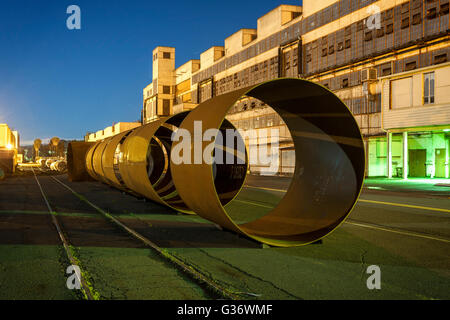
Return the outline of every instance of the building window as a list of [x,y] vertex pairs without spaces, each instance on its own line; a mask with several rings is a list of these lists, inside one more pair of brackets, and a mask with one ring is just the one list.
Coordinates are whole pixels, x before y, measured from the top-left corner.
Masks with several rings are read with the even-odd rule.
[[170,86],[163,86],[163,94],[170,94]]
[[334,52],[334,45],[330,45],[330,47],[328,49],[328,54],[333,54]]
[[407,71],[411,70],[416,69],[416,61],[411,61],[413,62],[406,63],[405,66],[405,70]]
[[392,24],[388,24],[386,27],[386,34],[391,34],[393,31],[393,24],[391,23]]
[[421,15],[422,14],[418,13],[413,15],[412,24],[415,25],[420,24],[421,22]]
[[171,57],[171,56],[170,52],[163,52],[163,59],[170,59]]
[[447,61],[447,54],[445,53],[443,54],[442,54],[434,56],[434,64],[437,64],[442,63]]
[[382,76],[386,76],[391,74],[392,72],[390,65],[389,67],[386,67],[382,69]]
[[292,19],[294,19],[300,16],[302,14],[299,12],[292,12],[291,15],[292,15]]
[[348,39],[346,40],[345,41],[345,47],[346,49],[351,47],[351,41],[352,40]]
[[440,7],[440,15],[445,15],[449,13],[449,3],[444,3],[446,4],[441,4]]
[[364,29],[364,21],[358,21],[357,24],[357,31],[360,31]]
[[405,17],[407,18],[402,19],[401,24],[401,29],[404,29],[409,27],[409,17]]
[[385,16],[385,20],[388,20],[392,18],[393,16],[393,9],[389,9],[388,11],[387,9]]
[[384,36],[384,29],[382,26],[381,28],[376,30],[376,37],[379,38]]
[[348,78],[343,78],[341,84],[342,88],[347,88],[349,86],[349,82]]
[[372,40],[372,31],[369,31],[365,33],[364,41],[365,39],[365,41],[369,41]]
[[401,8],[401,12],[402,14],[410,12],[409,11],[409,3],[406,3],[402,5]]
[[430,104],[434,103],[434,87],[435,85],[434,72],[429,72],[431,73],[425,73],[424,76],[424,104]]
[[427,10],[426,15],[427,19],[432,19],[436,18],[437,14],[436,8],[431,8]]
[[259,117],[255,117],[254,119],[253,117],[253,128],[258,129],[256,128],[260,128],[259,127],[260,118]]

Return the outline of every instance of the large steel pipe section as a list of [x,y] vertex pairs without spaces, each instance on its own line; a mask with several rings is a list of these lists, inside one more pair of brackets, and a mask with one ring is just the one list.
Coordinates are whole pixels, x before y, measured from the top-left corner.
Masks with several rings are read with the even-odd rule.
[[118,168],[124,184],[127,188],[149,199],[168,206],[185,213],[193,213],[184,203],[179,196],[173,183],[169,167],[170,163],[169,161],[172,142],[171,137],[173,133],[187,114],[187,112],[183,112],[164,120],[158,120],[135,129],[125,139],[120,149],[120,156],[118,162]]
[[92,147],[96,143],[90,142],[72,142],[68,144],[67,157],[68,177],[70,181],[84,181],[92,179],[87,170],[86,165],[86,154]]
[[[118,160],[118,170],[124,185],[127,189],[152,200],[170,207],[181,212],[191,214],[195,213],[185,203],[178,193],[176,186],[173,181],[171,171],[171,164],[170,160],[172,153],[172,135],[178,128],[189,112],[182,112],[167,119],[159,120],[140,127],[127,134],[122,144],[116,150],[116,154],[119,153]],[[217,197],[221,198],[224,205],[233,199],[237,192],[231,192],[226,188],[222,188],[218,193]],[[235,129],[233,125],[226,120],[219,129],[223,130],[229,128]],[[97,149],[93,154],[95,164],[95,154],[102,151],[102,147],[100,144]],[[239,187],[243,185],[244,179],[243,175]],[[246,163],[243,171],[245,176],[246,167]],[[100,170],[94,170],[96,174]]]
[[[202,103],[192,111],[178,114],[167,119],[156,121],[93,144],[85,143],[73,143],[69,146],[68,157],[69,177],[80,181],[87,173],[92,177],[121,189],[140,195],[185,213],[195,213],[227,229],[240,233],[264,243],[279,246],[296,246],[316,241],[329,233],[345,220],[356,202],[362,187],[365,165],[365,157],[362,137],[357,124],[348,108],[329,90],[317,84],[302,79],[278,79],[215,97]],[[295,149],[295,168],[293,178],[284,196],[272,210],[256,220],[240,223],[233,220],[226,207],[240,192],[245,180],[248,167],[248,152],[229,148],[224,133],[228,129],[236,129],[225,118],[229,109],[243,96],[254,97],[272,107],[286,123],[292,137]],[[185,131],[190,137],[189,148],[183,150],[183,158],[196,159],[198,154],[211,156],[209,161],[203,157],[197,162],[174,160],[173,154],[177,154],[184,138],[174,141],[173,133]],[[232,161],[218,162],[217,158],[218,152],[224,150]],[[236,134],[236,146],[244,142],[241,136]],[[202,140],[208,131],[210,139]],[[220,131],[222,139],[217,139]]]
[[[357,200],[361,190],[364,176],[365,160],[363,141],[358,125],[346,105],[330,91],[322,86],[309,81],[298,79],[278,79],[215,97],[202,103],[188,114],[181,124],[179,129],[185,129],[194,137],[195,122],[201,121],[203,134],[206,130],[220,128],[228,111],[238,99],[244,96],[257,98],[273,108],[282,118],[290,131],[295,148],[295,171],[288,190],[278,204],[268,213],[256,220],[241,224],[236,223],[229,215],[216,190],[225,186],[240,187],[233,176],[225,173],[233,171],[234,164],[224,164],[223,174],[218,174],[214,164],[203,162],[199,164],[182,163],[176,164],[171,161],[171,173],[178,193],[189,208],[202,217],[230,230],[243,234],[266,244],[280,246],[295,246],[313,242],[325,236],[338,226],[347,217]],[[209,145],[210,141],[197,141],[201,146],[203,152]],[[190,148],[190,157],[194,158],[195,148]],[[174,147],[182,141],[174,143]]]

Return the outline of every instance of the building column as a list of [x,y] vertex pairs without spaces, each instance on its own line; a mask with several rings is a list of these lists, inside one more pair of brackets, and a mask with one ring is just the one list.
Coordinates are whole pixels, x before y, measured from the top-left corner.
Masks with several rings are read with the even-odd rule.
[[365,159],[366,163],[365,168],[365,177],[368,177],[369,171],[369,139],[368,137],[365,141],[364,139],[365,155]]
[[388,178],[392,178],[392,132],[388,132],[387,135],[387,173]]
[[450,177],[449,162],[449,149],[450,139],[445,141],[445,178],[449,179],[448,178]]
[[[435,137],[433,132],[432,131],[430,132],[431,136],[431,160],[432,164],[431,167],[430,178],[435,178],[436,172],[436,159],[435,152],[436,154],[435,145]],[[428,172],[427,161],[426,164],[426,177],[428,176]],[[427,152],[428,154],[428,150],[427,148]]]
[[403,179],[407,179],[408,175],[408,134],[407,132],[403,132]]

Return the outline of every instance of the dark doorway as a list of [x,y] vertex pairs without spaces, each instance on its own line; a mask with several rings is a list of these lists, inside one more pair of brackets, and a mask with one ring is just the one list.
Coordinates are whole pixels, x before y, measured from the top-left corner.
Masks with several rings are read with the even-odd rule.
[[417,149],[413,150],[409,150],[408,156],[409,155],[408,161],[409,167],[408,177],[426,177],[426,149]]

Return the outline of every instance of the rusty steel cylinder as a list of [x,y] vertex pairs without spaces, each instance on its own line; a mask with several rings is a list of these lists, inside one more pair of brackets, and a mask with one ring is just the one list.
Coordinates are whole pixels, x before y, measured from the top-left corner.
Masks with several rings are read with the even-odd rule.
[[[273,246],[297,246],[317,241],[338,227],[350,213],[360,194],[364,178],[365,156],[362,136],[356,121],[346,105],[334,94],[325,87],[306,80],[285,78],[266,82],[214,97],[200,104],[194,110],[180,113],[166,119],[161,119],[103,140],[92,145],[69,147],[68,158],[69,176],[81,176],[79,169],[83,167],[92,178],[152,200],[187,214],[196,214],[224,228]],[[248,221],[236,220],[230,210],[245,186],[249,165],[249,149],[239,150],[239,143],[245,147],[244,138],[237,134],[231,138],[221,134],[236,129],[226,118],[231,107],[243,97],[255,98],[271,107],[281,118],[288,128],[295,151],[295,167],[291,182],[279,202],[262,215]],[[181,161],[173,155],[181,155],[182,159],[193,159],[201,161]],[[179,133],[183,133],[182,138],[174,139]],[[235,142],[229,149],[230,138]],[[217,156],[223,151],[226,157]],[[192,137],[188,144],[185,137]],[[218,161],[225,158],[232,161]],[[181,148],[187,145],[191,148]]]

